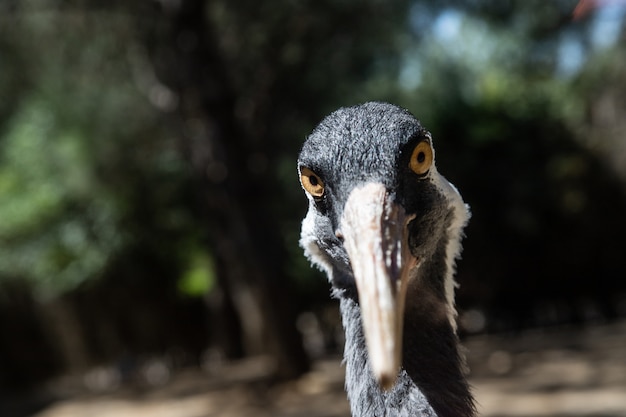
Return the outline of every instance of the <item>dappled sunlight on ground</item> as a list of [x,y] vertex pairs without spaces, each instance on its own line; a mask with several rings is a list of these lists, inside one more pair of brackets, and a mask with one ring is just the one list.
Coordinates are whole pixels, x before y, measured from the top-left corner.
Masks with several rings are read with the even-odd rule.
[[468,357],[472,371],[472,382],[482,415],[497,416],[626,416],[626,321],[616,324],[574,329],[546,329],[529,331],[519,336],[476,337],[465,343],[471,352]]
[[[464,344],[469,349],[468,362],[471,369],[471,381],[482,416],[626,416],[626,321],[614,324],[580,328],[534,330],[515,335],[477,336],[468,338]],[[210,375],[197,370],[176,373],[167,384],[157,387],[123,387],[108,393],[95,394],[67,389],[71,385],[66,381],[50,388],[61,398],[44,409],[31,415],[35,417],[241,417],[253,416],[300,417],[324,417],[349,416],[349,409],[343,390],[343,370],[338,357],[316,361],[314,370],[297,381],[285,384],[268,384],[268,368],[261,358],[224,366]]]

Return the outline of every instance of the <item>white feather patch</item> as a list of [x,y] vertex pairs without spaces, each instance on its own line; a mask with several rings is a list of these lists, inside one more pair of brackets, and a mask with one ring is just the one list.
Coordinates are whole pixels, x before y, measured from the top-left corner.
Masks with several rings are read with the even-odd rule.
[[446,298],[448,306],[448,318],[455,332],[457,327],[456,322],[457,312],[455,306],[455,289],[458,285],[454,277],[456,269],[456,260],[459,259],[462,249],[461,241],[463,236],[463,230],[467,223],[470,217],[469,206],[465,204],[459,192],[455,186],[449,182],[435,170],[432,174],[433,182],[447,198],[449,206],[452,210],[453,219],[448,228],[448,241],[446,251],[446,261],[447,269],[444,286]]
[[330,281],[332,282],[332,268],[330,260],[327,254],[321,250],[316,233],[315,221],[317,214],[312,202],[310,202],[309,210],[302,223],[300,245],[304,249],[304,253],[311,263],[326,273]]

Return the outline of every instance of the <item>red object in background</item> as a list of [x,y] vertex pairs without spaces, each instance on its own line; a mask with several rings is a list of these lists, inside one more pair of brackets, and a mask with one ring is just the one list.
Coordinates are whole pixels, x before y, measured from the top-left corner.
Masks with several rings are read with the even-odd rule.
[[597,0],[580,0],[576,6],[572,14],[574,20],[580,19],[587,15],[595,8],[599,5]]
[[602,6],[614,4],[620,4],[626,5],[626,0],[580,0],[576,6],[572,14],[573,20],[577,20],[583,18],[589,14],[595,9]]

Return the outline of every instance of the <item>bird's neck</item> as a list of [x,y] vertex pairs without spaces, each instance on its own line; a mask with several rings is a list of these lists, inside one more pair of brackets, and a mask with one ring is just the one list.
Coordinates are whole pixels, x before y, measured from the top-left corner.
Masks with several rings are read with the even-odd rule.
[[356,417],[373,416],[407,416],[470,417],[475,415],[475,408],[464,373],[464,362],[453,325],[450,321],[450,306],[443,290],[438,286],[448,272],[444,263],[431,262],[421,265],[419,275],[410,285],[405,308],[402,367],[396,385],[387,392],[381,390],[371,373],[358,302],[352,297],[340,297],[340,305],[346,338],[344,357],[346,368],[346,389],[351,406],[352,415]]
[[465,375],[465,362],[453,324],[450,321],[450,306],[422,282],[416,284],[409,295],[413,295],[413,303],[407,302],[404,321],[403,352],[402,367],[425,396],[439,417],[470,417],[475,415],[475,407]]
[[348,297],[339,299],[346,339],[345,342],[344,359],[346,370],[345,386],[353,417],[369,417],[373,416],[382,417],[412,417],[423,416],[436,417],[437,415],[423,392],[415,384],[405,370],[402,370],[395,386],[390,390],[385,392],[380,389],[371,372],[368,359],[368,355],[361,322],[360,310],[358,304],[354,299]]

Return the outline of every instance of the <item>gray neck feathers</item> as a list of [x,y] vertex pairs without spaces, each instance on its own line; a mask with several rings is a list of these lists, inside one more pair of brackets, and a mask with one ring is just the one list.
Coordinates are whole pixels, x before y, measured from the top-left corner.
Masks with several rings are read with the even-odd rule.
[[358,304],[352,298],[342,297],[340,303],[346,339],[344,358],[346,370],[346,390],[350,404],[352,416],[357,417],[414,417],[421,416],[436,417],[437,415],[422,392],[412,381],[406,371],[402,370],[395,386],[388,392],[382,392],[370,371],[364,336],[361,324],[360,310]]

